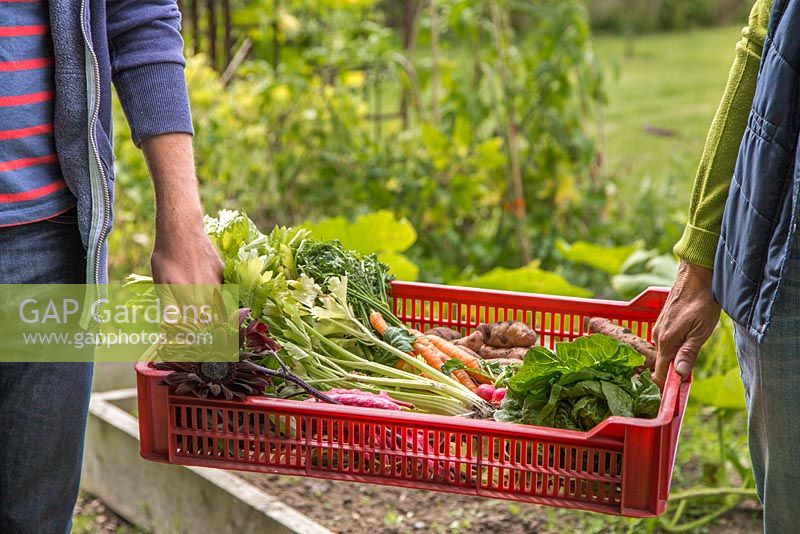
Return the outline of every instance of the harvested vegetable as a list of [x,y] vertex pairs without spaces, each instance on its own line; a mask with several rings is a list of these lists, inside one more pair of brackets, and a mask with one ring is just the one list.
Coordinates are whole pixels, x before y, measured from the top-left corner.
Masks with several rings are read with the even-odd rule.
[[491,377],[479,370],[466,367],[461,361],[455,358],[451,358],[446,360],[441,369],[442,372],[455,378],[466,387],[477,394],[477,387],[475,383],[484,384],[491,384],[493,381]]
[[529,348],[518,347],[506,348],[496,348],[486,345],[482,346],[478,352],[481,357],[488,360],[497,359],[514,359],[523,360],[529,349]]
[[[454,357],[443,351],[441,346],[437,343],[448,343],[437,336],[430,336],[424,335],[415,330],[408,330],[402,327],[389,327],[379,312],[371,312],[369,318],[370,323],[377,332],[386,338],[391,332],[393,328],[397,328],[403,330],[410,336],[417,336],[413,343],[413,349],[414,353],[421,355],[425,360],[427,364],[436,369],[442,371],[447,361]],[[463,368],[444,368],[444,374],[452,377],[465,387],[471,391],[476,393],[476,386],[468,374],[464,372]]]
[[479,384],[493,384],[494,380],[491,375],[486,374],[483,370],[470,369],[465,367],[464,370],[470,377],[473,380]]
[[385,334],[389,327],[388,324],[380,312],[372,311],[369,316],[369,321],[372,327],[382,336]]
[[435,348],[443,354],[446,359],[454,359],[460,362],[464,365],[464,369],[457,369],[452,371],[452,376],[458,380],[464,386],[474,392],[478,392],[476,386],[469,373],[466,372],[467,369],[480,370],[480,366],[477,359],[472,356],[461,348],[456,346],[445,340],[436,336],[424,336]]
[[389,285],[393,277],[389,275],[389,267],[380,262],[375,254],[369,255],[362,255],[352,251],[345,251],[338,241],[316,241],[307,238],[298,245],[295,255],[298,274],[304,274],[310,277],[324,289],[331,278],[340,279],[347,276],[348,282],[348,301],[356,315],[364,324],[368,324],[370,311],[377,310],[394,326],[401,326],[400,322],[391,312],[388,301]]
[[156,369],[167,371],[171,371],[162,381],[163,385],[169,386],[172,392],[179,395],[191,394],[199,398],[223,398],[227,400],[243,400],[250,395],[261,395],[270,384],[270,380],[251,362],[246,360],[241,362],[205,362],[201,363],[179,362],[160,362],[153,364]]
[[470,349],[472,351],[477,353],[484,344],[483,335],[480,331],[476,330],[471,333],[470,335],[454,340],[453,343],[458,346]]
[[[384,391],[376,394],[355,389],[341,389],[335,388],[326,392],[327,396],[338,403],[343,405],[367,407],[372,408],[392,410],[401,410],[402,408],[413,409],[413,404],[404,402],[393,398]],[[308,401],[317,401],[313,398]]]
[[494,414],[497,421],[531,424],[576,430],[589,430],[611,415],[650,418],[656,417],[660,406],[661,394],[648,369],[638,375],[635,369],[644,363],[645,358],[628,345],[608,336],[596,334],[569,342],[557,343],[555,353],[543,347],[535,347],[528,352],[523,366],[508,382],[508,391],[500,409]]
[[459,345],[459,348],[466,353],[473,357],[477,360],[480,361],[481,357],[478,353],[473,351],[467,347]]
[[520,366],[524,363],[522,359],[512,358],[498,358],[494,359],[483,360],[487,364],[496,365],[500,367],[513,366]]
[[614,323],[608,319],[597,317],[593,317],[588,320],[587,328],[590,333],[594,333],[606,335],[614,338],[621,342],[631,346],[646,358],[645,366],[654,371],[657,357],[655,346],[643,339],[635,335],[630,329]]
[[467,367],[474,369],[481,369],[477,359],[461,348],[441,338],[434,336],[426,336],[426,339],[449,358],[454,358],[462,362]]
[[[476,392],[476,385],[466,372],[466,368],[461,361],[442,351],[441,348],[431,341],[431,339],[441,339],[434,336],[421,336],[418,340],[420,347],[424,347],[422,350],[436,355],[441,363],[439,369],[445,374],[451,376],[468,389],[474,393]],[[462,364],[459,366],[453,366],[445,367],[449,363],[457,362]]]
[[431,335],[436,336],[449,341],[454,341],[462,337],[460,333],[453,329],[446,327],[436,327],[425,331],[425,335]]
[[487,401],[491,401],[496,389],[493,385],[487,384],[483,384],[477,387],[477,392],[478,396]]
[[[587,430],[610,415],[654,417],[660,406],[660,392],[647,371],[636,373],[646,359],[624,342],[632,332],[614,330],[604,319],[591,322],[594,327],[606,330],[618,339],[599,334],[556,345],[555,352],[536,346],[537,334],[525,323],[514,321],[480,325],[474,333],[464,337],[450,328],[431,329],[426,335],[407,327],[390,311],[388,268],[374,257],[346,250],[336,241],[313,241],[305,230],[278,228],[263,235],[243,213],[221,212],[218,218],[207,218],[207,231],[223,257],[225,283],[238,284],[240,305],[249,308],[239,315],[250,323],[240,331],[241,362],[224,364],[193,364],[173,370],[164,380],[176,392],[236,399],[263,393],[287,398],[300,395],[321,401],[394,410],[406,409],[437,414],[489,417],[500,402],[502,407],[494,413],[496,420]],[[380,432],[375,439],[416,443],[417,437]]]
[[490,401],[493,405],[500,405],[504,399],[507,393],[507,388],[496,388],[494,391]]
[[243,400],[248,396],[256,396],[267,395],[287,398],[294,395],[285,393],[287,386],[294,386],[302,393],[331,404],[336,402],[295,376],[278,360],[280,371],[267,369],[253,363],[253,359],[263,358],[265,354],[271,354],[277,358],[276,353],[281,348],[269,335],[268,327],[260,321],[252,321],[248,326],[244,326],[251,309],[244,308],[239,310],[239,332],[240,358],[238,362],[158,362],[153,365],[157,369],[171,372],[162,380],[162,384],[170,387],[174,394],[192,394],[200,398],[215,397],[222,397],[228,400]]
[[[374,311],[369,314],[369,321],[371,325],[384,339],[388,343],[399,350],[408,353],[412,353],[417,338],[403,326],[394,326],[390,327],[386,321],[380,313]],[[399,359],[395,364],[398,369],[403,367],[396,364],[400,362]]]
[[486,345],[497,348],[526,347],[527,348],[534,346],[538,337],[536,333],[525,323],[518,321],[507,321],[491,324],[481,324],[476,328],[483,336],[483,340]]
[[451,375],[458,380],[462,385],[474,393],[477,393],[477,387],[470,375],[466,370],[454,370]]
[[415,353],[423,357],[423,358],[428,365],[436,369],[440,369],[446,360],[446,356],[437,349],[425,338],[416,339],[414,346]]
[[[402,327],[389,327],[387,322],[383,317],[380,312],[372,311],[369,316],[369,321],[371,325],[379,335],[383,336],[385,339],[391,335],[394,328],[404,331],[410,341],[408,346],[406,352],[412,355],[417,354],[423,357],[427,364],[436,369],[441,369],[446,358],[434,348],[426,338]],[[407,368],[405,361],[399,368]]]
[[[281,345],[281,350],[273,355],[266,354],[258,363],[266,369],[276,369],[284,362],[293,375],[323,392],[332,389],[354,389],[377,394],[384,390],[393,398],[413,405],[417,411],[450,415],[491,416],[492,407],[456,378],[440,372],[443,356],[432,352],[433,359],[424,360],[408,353],[409,344],[414,351],[418,340],[391,312],[388,297],[389,282],[388,267],[372,255],[367,256],[343,249],[337,241],[312,241],[304,230],[276,228],[267,235],[262,234],[244,214],[223,210],[218,218],[207,218],[206,226],[225,263],[223,276],[226,283],[238,284],[240,305],[251,309],[252,317],[268,325],[271,337]],[[370,325],[369,315],[372,310],[378,311],[387,324],[382,335],[376,335]],[[395,366],[403,361],[402,370]]]
[[[310,383],[348,389],[353,388],[375,392],[386,389],[394,398],[414,404],[418,410],[454,415],[474,412],[477,417],[483,417],[490,411],[474,393],[457,379],[442,374],[439,369],[442,357],[415,339],[413,349],[426,357],[424,362],[374,335],[371,328],[361,323],[347,303],[347,280],[332,278],[327,281],[331,293],[326,293],[318,286],[307,280],[304,284],[312,284],[317,294],[300,307],[312,321],[286,322],[292,317],[284,315],[278,318],[266,317],[267,322],[278,320],[284,324],[272,329],[279,336],[292,336],[283,344],[287,353],[302,370],[301,374],[308,377]],[[404,371],[371,359],[363,350],[362,346],[374,346],[403,361],[413,372]],[[305,338],[305,345],[300,345],[304,338],[296,336],[298,328]],[[307,285],[303,292],[312,292],[311,286]]]

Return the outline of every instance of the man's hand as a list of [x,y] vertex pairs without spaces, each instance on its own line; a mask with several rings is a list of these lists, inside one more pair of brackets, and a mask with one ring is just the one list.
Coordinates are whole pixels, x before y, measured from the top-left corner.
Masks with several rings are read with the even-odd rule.
[[151,259],[151,268],[155,284],[198,284],[211,285],[220,283],[223,264],[215,248],[203,230],[202,218],[199,223],[183,225],[172,225],[166,223],[157,228],[155,243]]
[[675,282],[664,308],[655,325],[654,337],[658,354],[654,379],[662,387],[666,379],[670,361],[674,359],[676,371],[685,379],[690,375],[700,349],[711,335],[719,320],[721,307],[714,299],[711,292],[712,270],[681,261]]
[[156,284],[206,284],[211,285],[220,283],[223,264],[216,250],[204,232],[202,212],[195,175],[191,138],[188,134],[165,134],[145,140],[142,146],[154,184],[157,210],[155,243],[151,259],[151,267],[154,280]]

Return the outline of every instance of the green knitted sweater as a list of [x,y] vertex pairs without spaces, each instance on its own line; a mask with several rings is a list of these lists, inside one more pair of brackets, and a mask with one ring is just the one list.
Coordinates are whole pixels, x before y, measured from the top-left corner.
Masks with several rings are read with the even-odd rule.
[[695,180],[687,225],[681,238],[674,248],[675,254],[688,262],[708,268],[713,268],[714,260],[724,209],[738,154],[739,148],[747,123],[755,92],[761,57],[773,0],[756,0],[751,12],[748,25],[743,29],[742,36],[736,47],[736,55],[722,100],[710,128]]

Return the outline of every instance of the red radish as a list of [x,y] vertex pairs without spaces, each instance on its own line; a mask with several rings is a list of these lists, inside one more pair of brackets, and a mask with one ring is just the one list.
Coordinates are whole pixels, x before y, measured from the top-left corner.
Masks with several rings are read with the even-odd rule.
[[501,404],[506,395],[507,388],[497,388],[493,393],[490,402],[493,404],[497,405]]
[[477,395],[487,402],[491,401],[496,389],[493,385],[489,384],[482,384],[477,387]]

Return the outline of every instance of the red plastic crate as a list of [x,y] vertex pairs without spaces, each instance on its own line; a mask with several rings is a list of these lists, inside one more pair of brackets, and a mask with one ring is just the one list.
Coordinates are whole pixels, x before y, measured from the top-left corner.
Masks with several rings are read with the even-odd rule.
[[[497,498],[634,517],[649,517],[665,512],[677,444],[690,386],[671,371],[657,418],[651,420],[611,417],[587,433],[489,421],[254,397],[240,403],[172,395],[159,382],[166,373],[140,363],[137,370],[141,455],[149,460],[178,464],[355,481]],[[650,288],[630,302],[592,300],[410,283],[394,283],[392,293],[396,315],[418,330],[444,325],[468,332],[480,323],[511,319],[526,321],[540,333],[540,343],[552,348],[555,342],[584,335],[584,318],[599,315],[623,324],[642,337],[651,339],[653,325],[668,295],[665,289]]]

